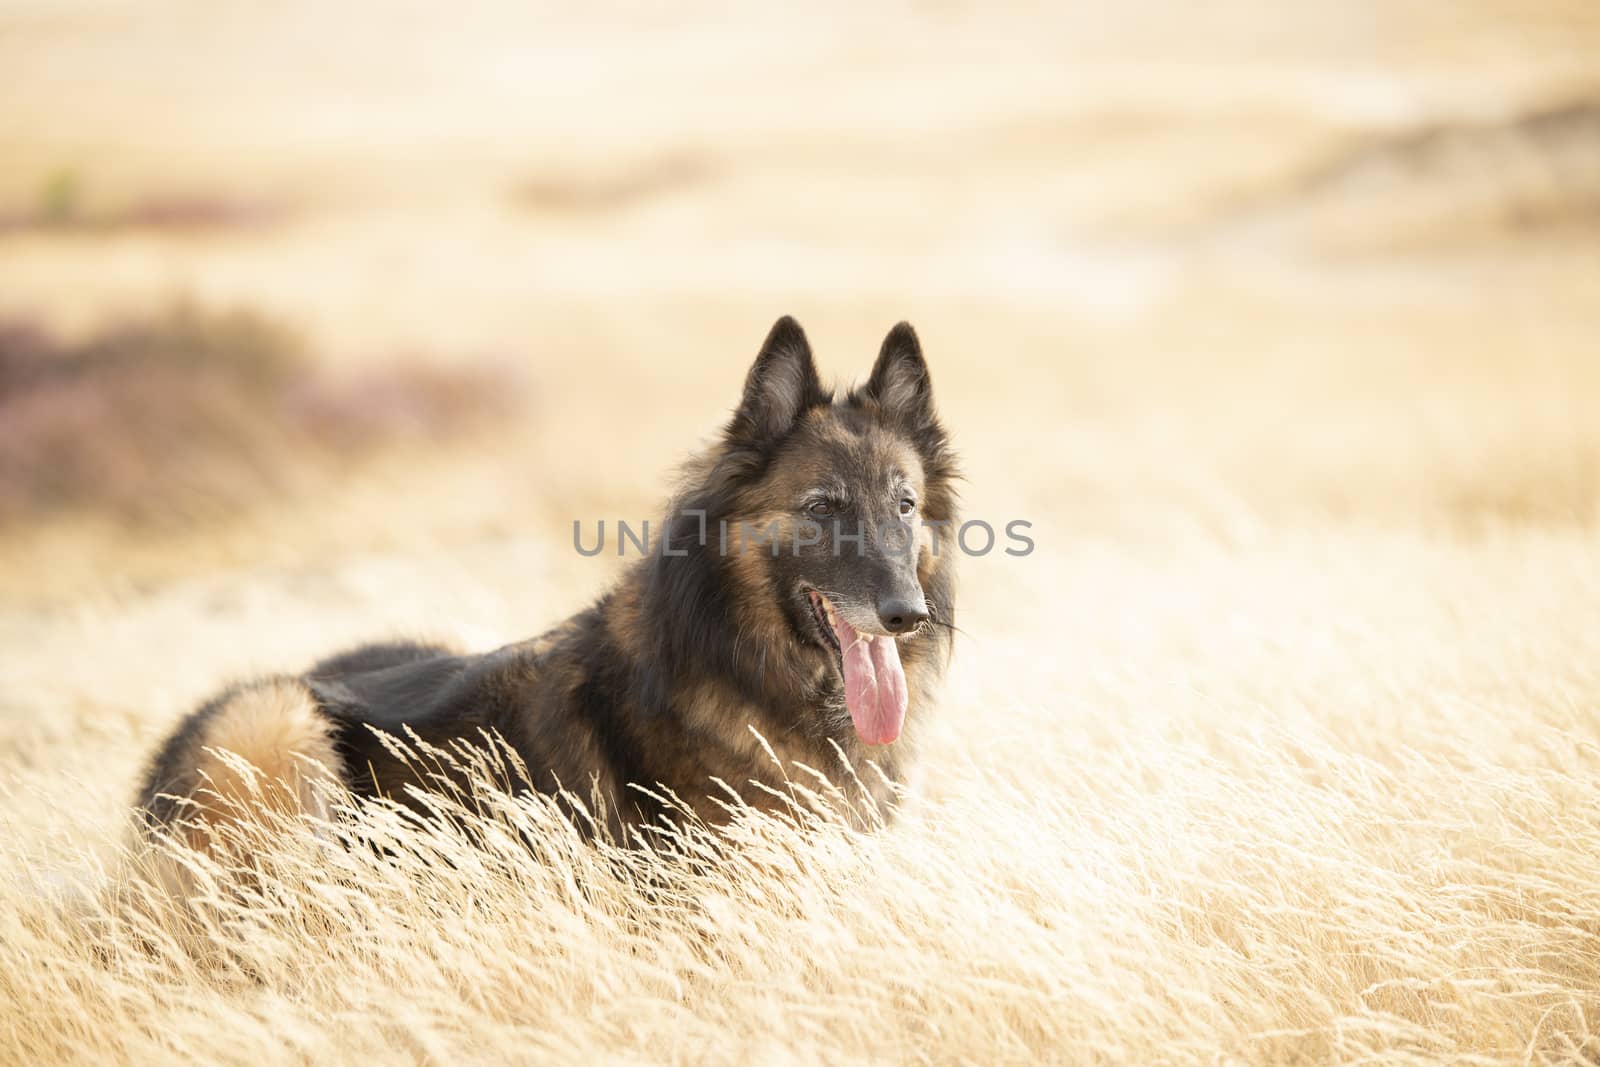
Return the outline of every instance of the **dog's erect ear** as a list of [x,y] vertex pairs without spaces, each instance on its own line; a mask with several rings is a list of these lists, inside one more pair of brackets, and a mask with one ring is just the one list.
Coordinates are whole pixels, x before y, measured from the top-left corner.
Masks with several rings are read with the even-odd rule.
[[909,323],[901,322],[892,328],[885,339],[868,381],[862,392],[876,401],[886,413],[914,425],[922,425],[934,421],[934,410],[930,376],[917,335]]
[[765,443],[777,440],[788,432],[807,408],[828,402],[831,396],[822,386],[808,341],[801,327],[792,317],[783,316],[772,328],[747,376],[742,401],[727,429],[727,435],[731,440],[750,443]]

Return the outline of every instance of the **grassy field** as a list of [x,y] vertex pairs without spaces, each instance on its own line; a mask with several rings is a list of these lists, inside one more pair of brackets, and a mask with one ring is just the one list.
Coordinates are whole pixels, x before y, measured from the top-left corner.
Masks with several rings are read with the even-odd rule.
[[[451,13],[422,6],[55,2],[0,6],[0,13],[0,668],[0,1062],[547,1062],[1590,1063],[1600,1056],[1600,200],[1600,13],[1587,3],[1252,4],[851,7],[561,11],[517,3]],[[143,895],[121,852],[140,763],[181,714],[231,677],[300,667],[337,645],[390,634],[442,636],[479,649],[531,634],[585,605],[620,565],[571,550],[572,521],[653,516],[678,462],[725,419],[764,330],[783,312],[805,323],[826,373],[860,378],[890,323],[916,323],[966,469],[969,516],[1032,521],[1036,553],[964,560],[956,663],[941,707],[911,712],[933,741],[894,827],[856,836],[816,817],[744,819],[729,846],[691,826],[677,854],[647,857],[579,846],[538,807],[490,800],[470,817],[486,848],[366,810],[340,831],[390,850],[328,848],[296,825],[253,843],[254,880],[216,879],[188,911]]]

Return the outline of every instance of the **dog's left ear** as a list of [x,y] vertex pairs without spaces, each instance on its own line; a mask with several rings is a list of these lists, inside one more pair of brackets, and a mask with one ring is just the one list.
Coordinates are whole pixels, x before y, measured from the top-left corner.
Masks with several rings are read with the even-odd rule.
[[935,418],[930,377],[917,335],[909,323],[901,322],[891,329],[884,341],[867,383],[862,391],[864,395],[875,399],[886,413],[916,426],[932,423]]
[[726,431],[728,438],[735,442],[763,445],[773,442],[787,434],[807,408],[828,402],[830,395],[822,386],[809,343],[803,330],[793,317],[783,316],[772,328],[747,376],[741,403]]

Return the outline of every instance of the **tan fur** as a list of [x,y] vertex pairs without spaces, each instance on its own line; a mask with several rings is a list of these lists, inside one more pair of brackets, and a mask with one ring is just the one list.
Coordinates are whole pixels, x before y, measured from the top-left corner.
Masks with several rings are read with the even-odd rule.
[[[326,820],[329,815],[325,786],[340,782],[341,762],[328,721],[317,712],[309,692],[297,680],[273,679],[240,691],[208,720],[192,744],[192,771],[168,790],[187,800],[181,819],[171,827],[179,840],[194,850],[216,856],[222,848],[222,828],[256,822],[269,812],[283,817],[304,814]],[[157,878],[176,895],[190,895],[194,888],[192,871],[180,859],[163,848],[152,858]]]
[[[319,779],[336,780],[339,759],[328,722],[317,712],[309,694],[300,685],[287,681],[278,681],[240,693],[220,713],[203,735],[199,772],[209,782],[209,791],[228,808],[244,809],[258,802],[286,812],[298,810],[326,817],[325,805],[313,782]],[[246,769],[220,753],[234,753],[250,766]]]

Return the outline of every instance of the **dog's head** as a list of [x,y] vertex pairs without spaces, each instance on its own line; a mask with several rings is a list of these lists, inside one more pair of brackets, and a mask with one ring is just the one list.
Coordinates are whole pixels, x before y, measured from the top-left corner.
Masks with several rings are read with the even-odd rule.
[[724,433],[716,467],[736,490],[727,496],[725,553],[746,590],[757,590],[783,618],[799,659],[813,671],[834,671],[860,739],[871,745],[895,741],[907,712],[907,687],[901,652],[922,655],[944,646],[935,628],[950,626],[950,565],[955,543],[955,459],[935,411],[930,376],[916,333],[904,322],[889,331],[866,382],[838,399],[821,383],[805,333],[787,316],[775,324],[748,374],[740,404]]

